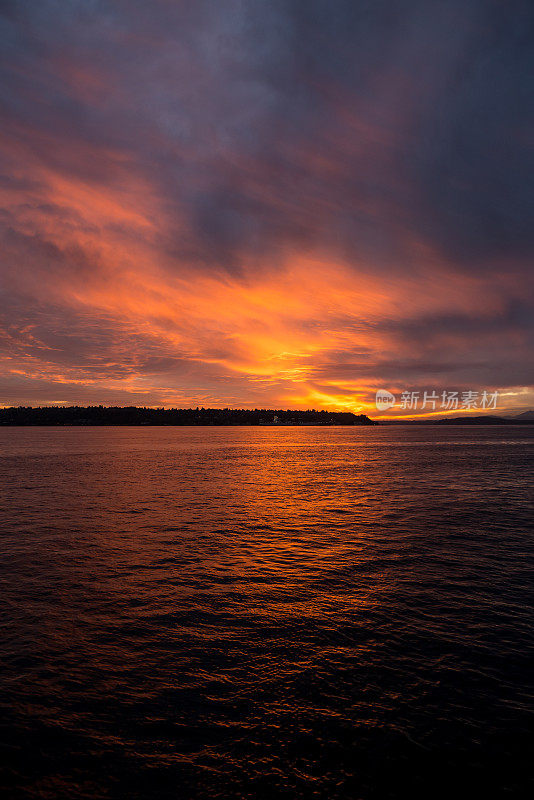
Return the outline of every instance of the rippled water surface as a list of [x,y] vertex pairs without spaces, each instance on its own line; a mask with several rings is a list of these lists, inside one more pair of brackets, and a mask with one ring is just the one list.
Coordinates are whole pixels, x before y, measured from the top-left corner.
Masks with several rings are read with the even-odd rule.
[[466,790],[474,797],[530,797],[529,763],[532,759],[533,537],[532,477],[534,427],[440,428],[418,426],[366,428],[7,428],[0,430],[1,556],[1,704],[2,782],[5,798],[344,798],[457,797]]

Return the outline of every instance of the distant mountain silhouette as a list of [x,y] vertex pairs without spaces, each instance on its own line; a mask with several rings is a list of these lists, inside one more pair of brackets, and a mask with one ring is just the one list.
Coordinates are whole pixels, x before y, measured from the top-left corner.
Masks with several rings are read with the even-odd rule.
[[464,416],[460,417],[446,418],[435,421],[435,424],[444,425],[503,425],[527,423],[531,421],[534,422],[534,417],[528,419],[515,417],[502,417],[491,415],[480,415],[476,416]]
[[81,407],[75,406],[67,407],[54,406],[50,407],[15,407],[0,409],[0,425],[14,425],[18,426],[35,425],[43,426],[80,425],[84,426],[99,425],[126,426],[209,426],[242,425],[286,426],[295,425],[348,425],[369,426],[379,424],[364,415],[356,415],[350,412],[335,412],[311,410],[225,409],[198,408],[194,409],[160,409],[132,407],[113,407],[97,406]]
[[519,414],[514,417],[515,420],[524,421],[534,421],[534,412],[533,410],[529,410]]

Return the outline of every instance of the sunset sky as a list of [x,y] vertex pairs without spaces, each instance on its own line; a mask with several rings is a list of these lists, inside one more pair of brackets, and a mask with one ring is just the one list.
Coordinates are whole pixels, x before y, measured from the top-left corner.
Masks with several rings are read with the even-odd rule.
[[322,0],[4,0],[0,7],[1,70],[0,181],[1,208],[0,405],[74,404],[323,408],[378,414],[374,406],[375,391],[499,391],[499,410],[508,413],[534,407],[534,250],[533,3],[510,0]]

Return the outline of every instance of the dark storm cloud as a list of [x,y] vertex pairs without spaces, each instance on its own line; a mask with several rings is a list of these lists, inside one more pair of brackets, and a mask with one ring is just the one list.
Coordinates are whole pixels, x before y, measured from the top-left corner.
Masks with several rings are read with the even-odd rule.
[[[104,148],[119,149],[158,180],[171,207],[178,203],[189,217],[201,261],[237,267],[254,248],[276,249],[285,242],[337,245],[353,257],[389,254],[390,261],[403,256],[403,237],[424,239],[446,256],[465,265],[493,266],[496,256],[524,257],[532,245],[532,179],[533,175],[532,116],[529,100],[533,74],[532,5],[520,2],[375,2],[166,3],[12,2],[4,13],[5,67],[4,95],[11,122],[54,166],[104,179],[113,171],[113,156]],[[83,153],[83,142],[101,147],[99,159]],[[59,152],[49,147],[48,135],[66,145]]]
[[[46,154],[74,171],[104,171],[107,162],[80,159],[79,140],[120,148],[143,158],[147,167],[172,167],[160,180],[180,180],[180,197],[185,190],[194,227],[215,254],[220,247],[223,261],[248,245],[272,243],[274,232],[290,239],[286,202],[307,206],[306,195],[318,193],[321,207],[327,211],[326,230],[333,224],[344,245],[359,253],[370,215],[353,208],[373,201],[413,232],[429,238],[449,254],[478,260],[501,248],[521,254],[532,242],[528,214],[532,212],[524,173],[534,169],[528,101],[532,78],[532,8],[526,3],[485,2],[333,3],[325,2],[171,3],[22,2],[10,4],[5,22],[8,102],[16,120],[66,141],[75,133],[78,147],[72,160],[68,152]],[[352,114],[369,139],[363,148],[354,147],[346,121]],[[261,198],[254,197],[255,176],[247,175],[247,157],[254,158],[258,184],[265,183],[267,190]],[[342,159],[343,177],[329,174],[329,164],[309,164],[314,158],[334,161]],[[317,214],[313,204],[309,210],[309,237],[315,241]],[[206,170],[204,186],[198,187],[199,163]],[[399,182],[391,208],[391,180]],[[392,234],[381,219],[386,240]],[[232,170],[225,157],[238,159]],[[172,202],[172,184],[166,187]]]

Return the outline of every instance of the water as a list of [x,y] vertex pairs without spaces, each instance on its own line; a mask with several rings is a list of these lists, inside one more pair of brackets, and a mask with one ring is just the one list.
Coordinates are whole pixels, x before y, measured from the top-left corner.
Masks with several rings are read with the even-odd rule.
[[534,427],[420,428],[5,428],[0,430],[1,600],[2,604],[0,726],[4,798],[345,798],[450,797],[466,791],[474,797],[531,797],[528,760],[532,758],[533,549],[532,510]]

